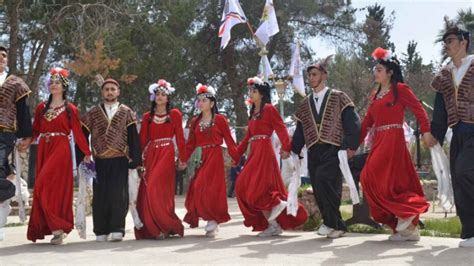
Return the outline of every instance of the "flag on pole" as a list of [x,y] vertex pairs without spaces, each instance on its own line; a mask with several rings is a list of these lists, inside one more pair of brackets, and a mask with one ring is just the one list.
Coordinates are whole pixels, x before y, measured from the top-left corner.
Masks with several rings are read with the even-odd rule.
[[220,27],[218,35],[221,39],[221,46],[220,44],[221,49],[225,49],[229,42],[231,37],[231,30],[234,25],[241,23],[246,23],[247,19],[240,5],[238,0],[226,0],[225,5],[223,12],[221,21],[223,22]]
[[273,3],[273,0],[266,0],[266,2],[261,19],[261,23],[257,30],[255,34],[258,39],[263,45],[264,46],[269,42],[269,38],[279,32],[279,28],[277,20],[276,14]]
[[264,80],[267,81],[270,79],[268,78],[272,78],[274,74],[271,67],[270,63],[266,54],[265,54],[261,56],[260,67],[260,72],[259,76],[263,76]]
[[300,44],[301,43],[297,42],[294,49],[292,56],[290,68],[289,72],[289,76],[292,78],[292,85],[295,90],[303,97],[305,97],[306,96],[305,91],[303,73],[302,63],[300,53]]

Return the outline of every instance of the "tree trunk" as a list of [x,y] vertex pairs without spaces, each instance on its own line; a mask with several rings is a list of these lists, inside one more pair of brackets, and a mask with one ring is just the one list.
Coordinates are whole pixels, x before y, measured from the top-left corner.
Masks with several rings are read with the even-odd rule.
[[7,1],[6,4],[8,19],[8,23],[10,27],[10,31],[9,38],[10,45],[8,55],[8,63],[9,73],[17,75],[18,73],[17,66],[17,62],[19,47],[20,43],[18,38],[19,28],[19,14],[18,10],[20,5],[21,5],[22,1]]
[[48,29],[45,40],[42,47],[41,52],[35,67],[33,77],[30,84],[28,84],[33,93],[33,98],[32,96],[30,101],[35,105],[39,102],[38,93],[38,86],[39,80],[43,72],[44,63],[45,63],[48,53],[54,34],[52,30]]
[[[233,44],[229,44],[229,46],[224,50],[223,61],[225,71],[231,88],[231,92],[234,109],[236,116],[236,120],[235,127],[242,127],[246,126],[248,121],[247,108],[245,105],[244,96],[245,91],[242,86],[243,86],[235,67],[235,63],[234,56],[235,52]],[[237,141],[241,140],[245,134],[244,130],[236,130],[236,135]]]

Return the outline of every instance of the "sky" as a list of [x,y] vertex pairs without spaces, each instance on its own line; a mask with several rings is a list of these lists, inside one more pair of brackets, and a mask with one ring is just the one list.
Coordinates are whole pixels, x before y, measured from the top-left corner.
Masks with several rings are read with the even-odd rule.
[[[385,12],[386,16],[394,11],[395,18],[391,32],[391,40],[395,45],[395,53],[399,57],[405,51],[410,40],[414,40],[418,43],[417,49],[423,59],[423,63],[427,64],[431,61],[435,62],[439,62],[441,58],[441,44],[435,44],[434,42],[438,33],[443,27],[443,17],[446,15],[451,18],[456,18],[458,9],[466,9],[470,7],[474,10],[474,0],[447,0],[443,1],[437,0],[386,0],[382,1],[352,0],[353,7],[360,8],[377,3],[385,7]],[[317,57],[321,58],[335,53],[334,47],[329,43],[320,38],[311,39],[311,45],[316,53]],[[357,12],[356,17],[359,23],[365,20],[366,10]]]

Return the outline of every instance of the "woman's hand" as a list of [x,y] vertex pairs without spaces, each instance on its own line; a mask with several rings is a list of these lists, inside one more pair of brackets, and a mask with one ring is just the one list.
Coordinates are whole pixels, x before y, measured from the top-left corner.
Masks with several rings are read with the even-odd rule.
[[290,153],[286,151],[280,151],[280,155],[282,159],[288,159],[290,157]]
[[83,161],[87,163],[90,163],[91,161],[91,155],[88,155],[84,157]]
[[187,164],[188,163],[179,161],[178,169],[181,170],[183,170],[187,168]]
[[438,142],[430,132],[427,132],[422,135],[422,139],[425,145],[430,148],[436,145]]

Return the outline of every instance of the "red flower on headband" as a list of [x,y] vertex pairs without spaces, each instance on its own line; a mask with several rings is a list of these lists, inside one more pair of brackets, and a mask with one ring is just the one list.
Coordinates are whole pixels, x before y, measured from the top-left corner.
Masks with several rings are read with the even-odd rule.
[[208,91],[208,87],[206,85],[202,85],[198,88],[197,92],[198,94],[207,93]]
[[167,80],[161,79],[158,81],[158,85],[161,87],[167,88],[168,86],[168,82],[166,81]]
[[250,78],[247,80],[247,84],[250,85],[254,85],[255,81],[254,79]]
[[67,69],[61,68],[52,68],[50,72],[51,75],[59,75],[65,78],[67,78],[68,77],[68,73]]
[[389,50],[386,50],[380,47],[377,47],[372,53],[373,58],[377,60],[386,60],[390,59],[391,54]]

